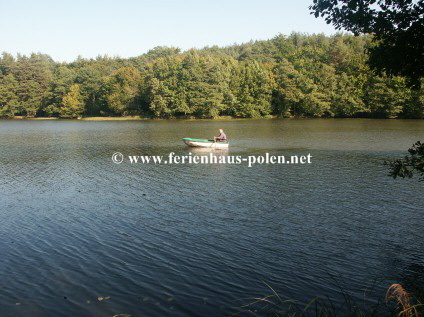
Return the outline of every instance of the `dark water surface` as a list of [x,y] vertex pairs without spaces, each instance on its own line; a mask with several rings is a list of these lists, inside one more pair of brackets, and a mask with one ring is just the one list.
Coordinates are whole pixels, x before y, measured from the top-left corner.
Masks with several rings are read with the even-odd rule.
[[[303,301],[308,301],[317,295],[328,295],[337,302],[342,299],[332,276],[357,296],[376,279],[381,280],[375,291],[382,294],[390,282],[412,276],[424,266],[424,221],[423,184],[415,180],[394,180],[388,176],[382,161],[402,156],[411,145],[424,136],[424,121],[380,120],[278,120],[95,122],[67,121],[0,121],[0,316],[111,316],[122,312],[136,316],[226,316],[236,311],[238,307],[250,301],[245,298],[270,294],[263,280],[282,294]],[[171,165],[113,164],[111,157],[117,150],[125,155],[186,155],[191,151],[180,141],[184,137],[211,137],[222,126],[231,140],[230,150],[216,155],[299,155],[312,154],[312,165],[246,165]]]

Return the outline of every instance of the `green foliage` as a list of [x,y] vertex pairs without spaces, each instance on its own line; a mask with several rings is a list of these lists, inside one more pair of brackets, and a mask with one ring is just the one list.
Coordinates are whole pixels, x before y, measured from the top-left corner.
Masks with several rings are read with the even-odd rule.
[[423,12],[424,0],[413,1],[409,0],[364,0],[360,1],[342,0],[314,0],[310,8],[315,17],[325,17],[326,23],[331,23],[338,29],[344,29],[352,32],[356,35],[361,34],[373,34],[374,45],[369,48],[370,57],[369,64],[380,73],[384,72],[389,75],[397,75],[406,76],[409,80],[409,84],[416,87],[420,87],[420,80],[424,75],[424,42],[420,39],[424,38]]
[[46,105],[43,110],[45,114],[49,115],[59,115],[63,97],[67,94],[70,88],[74,82],[76,77],[76,72],[74,70],[62,65],[60,65],[54,70],[53,79],[49,84],[46,95]]
[[15,68],[16,64],[15,58],[10,54],[5,52],[3,52],[1,57],[0,60],[0,74],[3,75],[7,75],[13,73],[14,73]]
[[331,108],[331,112],[334,116],[339,117],[351,117],[359,113],[368,111],[363,101],[363,96],[362,84],[361,80],[354,76],[348,75],[342,73],[338,78],[335,87],[334,92],[332,95]]
[[403,79],[398,77],[392,78],[380,77],[378,78],[372,78],[369,83],[366,89],[365,101],[373,115],[377,117],[386,118],[396,118],[401,112],[408,93]]
[[304,97],[303,91],[301,89],[303,78],[302,74],[297,71],[286,59],[282,59],[274,68],[273,73],[274,73],[275,85],[273,96],[273,104],[275,113],[281,116],[289,116],[294,113],[295,110]]
[[132,67],[121,67],[105,80],[104,85],[106,91],[105,96],[108,106],[108,108],[116,114],[125,114],[129,112],[140,112],[140,89],[142,77],[140,73],[136,68],[131,66]]
[[225,70],[220,60],[207,56],[201,56],[194,52],[190,52],[183,61],[182,67],[181,85],[183,86],[189,112],[201,117],[217,117],[226,107],[224,103],[224,94],[228,87],[228,82],[225,77]]
[[186,98],[185,87],[187,83],[181,83],[182,69],[182,62],[180,58],[176,57],[165,57],[158,59],[149,65],[147,83],[147,98],[149,105],[149,110],[157,117],[168,117],[173,116],[179,113],[185,115],[192,112],[187,103]]
[[195,116],[201,118],[214,118],[222,116],[249,117],[266,117],[271,115],[305,117],[343,117],[424,118],[424,94],[422,89],[409,89],[405,77],[377,76],[371,72],[367,64],[366,48],[370,46],[371,37],[339,34],[331,36],[294,33],[288,36],[280,34],[270,40],[252,42],[220,48],[216,46],[182,52],[177,48],[157,47],[142,56],[126,59],[99,56],[95,59],[85,59],[80,57],[72,63],[55,63],[48,55],[38,54],[13,56],[4,52],[0,57],[0,116],[26,115],[30,116],[129,115],[138,115],[163,118]]
[[49,56],[41,54],[31,54],[30,57],[18,55],[14,69],[14,75],[18,82],[17,93],[19,105],[17,110],[22,114],[31,117],[35,116],[38,111],[42,109],[44,100],[49,84],[52,79],[52,74],[53,62]]
[[406,156],[402,159],[399,159],[392,162],[386,162],[386,166],[388,164],[390,168],[389,175],[395,178],[399,177],[406,178],[404,177],[410,178],[414,175],[418,176],[420,181],[424,181],[424,144],[418,141],[408,150],[410,156]]
[[87,63],[85,66],[85,61],[83,67],[77,67],[76,74],[75,83],[79,84],[81,94],[83,99],[86,106],[86,110],[87,114],[95,114],[99,112],[101,108],[100,103],[100,92],[102,85],[102,74],[96,66],[97,63]]
[[80,88],[78,84],[73,84],[70,88],[69,92],[62,98],[62,105],[59,112],[61,117],[68,118],[75,118],[79,116],[83,113],[84,109],[84,105],[83,98],[80,92]]
[[262,65],[255,61],[251,61],[244,63],[239,74],[239,86],[236,95],[238,102],[235,107],[234,111],[234,115],[241,117],[245,117],[256,118],[270,114],[272,109],[271,106],[272,88],[271,83],[272,73]]
[[18,103],[18,98],[16,94],[18,83],[12,74],[9,74],[5,76],[0,75],[0,117],[14,117]]
[[180,49],[179,48],[171,47],[158,46],[148,51],[145,57],[150,60],[154,60],[163,57],[175,56],[178,55],[180,53]]
[[404,103],[403,109],[402,116],[406,118],[411,118],[424,119],[424,90],[422,89],[420,90],[413,90],[410,95],[408,100]]

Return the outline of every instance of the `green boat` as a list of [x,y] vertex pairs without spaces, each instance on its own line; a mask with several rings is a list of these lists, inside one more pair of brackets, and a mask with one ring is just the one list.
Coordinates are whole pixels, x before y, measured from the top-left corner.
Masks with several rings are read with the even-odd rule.
[[216,141],[208,139],[188,138],[183,138],[183,141],[186,145],[194,147],[213,148],[228,148],[230,144],[226,141],[224,142]]

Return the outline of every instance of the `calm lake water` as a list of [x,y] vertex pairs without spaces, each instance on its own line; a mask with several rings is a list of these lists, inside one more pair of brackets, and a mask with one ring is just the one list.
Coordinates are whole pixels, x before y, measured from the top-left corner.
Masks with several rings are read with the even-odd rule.
[[[342,300],[337,282],[358,298],[363,297],[363,289],[378,280],[374,293],[384,296],[385,288],[393,281],[413,279],[424,267],[424,221],[423,184],[414,179],[406,180],[388,178],[384,160],[402,157],[414,142],[424,138],[424,121],[382,120],[317,120],[168,121],[106,122],[56,121],[0,121],[0,316],[111,316],[122,312],[136,316],[225,316],[238,311],[237,307],[250,302],[249,298],[271,294],[264,281],[283,295],[306,302],[317,295],[330,296],[336,303]],[[312,164],[308,165],[205,165],[132,165],[126,160],[118,165],[111,161],[112,154],[119,151],[126,155],[206,154],[186,147],[180,140],[184,137],[212,137],[219,127],[225,130],[231,142],[229,152],[213,152],[217,155],[312,155]]]

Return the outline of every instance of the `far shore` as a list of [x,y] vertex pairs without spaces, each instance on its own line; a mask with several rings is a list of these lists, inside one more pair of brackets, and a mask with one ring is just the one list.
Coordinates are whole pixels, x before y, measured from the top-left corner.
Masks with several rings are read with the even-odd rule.
[[56,120],[60,118],[56,117],[33,117],[19,116],[15,116],[11,118],[3,118],[9,120]]
[[[364,117],[342,118],[335,118],[323,117],[319,118],[297,117],[282,117],[274,115],[263,116],[265,117],[255,118],[244,118],[229,116],[221,116],[213,118],[200,118],[189,116],[163,118],[136,116],[91,116],[74,118],[52,117],[37,117],[17,116],[6,118],[8,117],[0,117],[0,120],[59,120],[63,121],[70,120],[93,121],[130,121],[165,120],[194,120],[192,121],[201,120],[226,121],[243,120],[268,119],[302,119],[306,120],[311,119],[348,119],[352,120],[357,119],[368,119],[372,120],[376,119],[389,120],[405,119],[406,118],[374,118],[370,117],[366,118]],[[422,119],[406,119],[408,120],[424,120]]]
[[[233,120],[250,119],[248,118],[240,118],[229,116],[222,116],[214,118],[207,118],[185,117],[158,118],[149,117],[135,116],[113,116],[103,117],[99,116],[87,117],[69,118],[53,117],[32,117],[20,116],[16,116],[11,118],[2,118],[8,120],[70,120],[93,121],[130,121],[153,120],[174,120],[178,119],[183,120]],[[260,118],[258,119],[264,119],[277,118],[277,116],[269,116]]]
[[138,116],[131,116],[109,117],[87,117],[71,118],[49,117],[34,117],[18,116],[14,116],[16,117],[8,118],[4,118],[7,120],[60,120],[73,120],[94,121],[114,121],[135,120],[148,120],[149,118],[142,117]]

